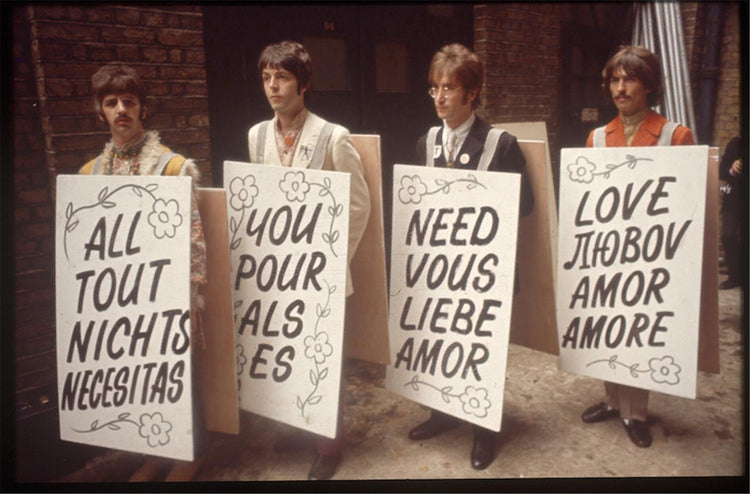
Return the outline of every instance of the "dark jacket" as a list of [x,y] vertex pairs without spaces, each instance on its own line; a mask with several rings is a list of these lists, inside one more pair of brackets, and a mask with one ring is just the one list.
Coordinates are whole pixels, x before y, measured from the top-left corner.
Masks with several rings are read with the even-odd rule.
[[[534,198],[532,190],[525,173],[525,160],[515,137],[505,131],[498,141],[495,154],[489,166],[488,171],[514,172],[521,175],[521,189],[519,211],[521,217],[528,215],[533,210]],[[481,119],[477,117],[456,157],[460,157],[465,154],[469,155],[469,160],[466,164],[462,164],[460,159],[456,159],[454,169],[476,169],[481,156],[485,139],[492,126]],[[418,139],[416,148],[417,156],[417,163],[426,164],[425,146],[426,134]],[[447,167],[443,154],[435,159],[435,167]],[[443,129],[441,128],[436,137],[436,145],[442,145],[442,137]]]
[[734,161],[742,158],[741,151],[741,140],[738,136],[729,141],[719,164],[719,177],[728,183],[728,192],[724,194],[722,204],[723,208],[740,206],[746,193],[747,187],[747,176],[743,167],[743,173],[736,176],[730,175],[730,170]]

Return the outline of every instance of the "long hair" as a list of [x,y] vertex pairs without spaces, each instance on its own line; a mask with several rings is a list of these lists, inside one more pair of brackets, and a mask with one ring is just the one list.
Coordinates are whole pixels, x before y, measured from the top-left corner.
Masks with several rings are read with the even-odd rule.
[[663,93],[663,80],[659,57],[654,53],[641,46],[631,46],[621,46],[617,53],[608,60],[602,72],[602,89],[604,96],[609,100],[612,96],[609,88],[609,84],[613,73],[621,67],[628,76],[638,78],[643,84],[646,89],[651,91],[647,96],[648,105],[652,107],[657,105],[661,100]]
[[109,94],[114,94],[131,93],[137,97],[142,108],[145,108],[147,94],[145,85],[137,72],[132,67],[119,63],[111,63],[101,67],[91,78],[93,103],[96,112],[101,115],[102,111],[101,105],[103,97]]
[[298,86],[297,90],[300,95],[302,88],[309,88],[312,81],[312,65],[311,58],[308,52],[302,44],[292,41],[285,41],[267,46],[261,53],[258,60],[258,68],[260,74],[266,67],[280,67],[292,73],[296,78],[298,82]]
[[453,43],[443,47],[433,56],[430,67],[428,77],[429,83],[435,85],[440,77],[445,74],[453,75],[458,81],[467,93],[474,89],[477,89],[477,96],[472,103],[472,108],[475,109],[479,104],[479,96],[484,80],[484,67],[480,58],[473,52],[461,44]]

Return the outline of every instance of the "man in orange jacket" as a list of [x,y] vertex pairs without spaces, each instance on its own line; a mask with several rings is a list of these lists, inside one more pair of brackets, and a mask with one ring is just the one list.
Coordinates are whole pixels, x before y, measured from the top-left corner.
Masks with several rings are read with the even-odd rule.
[[[606,97],[611,97],[618,110],[618,116],[605,126],[593,130],[588,137],[586,147],[603,147],[691,145],[695,144],[691,129],[669,121],[650,108],[660,102],[663,92],[663,81],[658,56],[642,47],[636,46],[624,46],[606,64],[602,72],[602,89]],[[582,420],[587,423],[600,422],[619,415],[631,441],[641,448],[650,446],[652,439],[647,423],[648,391],[616,383],[604,382],[606,395],[604,401],[585,410],[582,415]]]
[[[660,102],[663,92],[663,83],[659,60],[657,55],[639,46],[627,46],[620,49],[607,63],[602,72],[602,89],[606,97],[611,97],[618,110],[618,115],[605,126],[592,130],[586,142],[587,147],[605,146],[610,147],[672,145],[691,145],[695,144],[691,130],[687,127],[670,122],[650,108]],[[597,143],[598,135],[604,136],[604,142]]]

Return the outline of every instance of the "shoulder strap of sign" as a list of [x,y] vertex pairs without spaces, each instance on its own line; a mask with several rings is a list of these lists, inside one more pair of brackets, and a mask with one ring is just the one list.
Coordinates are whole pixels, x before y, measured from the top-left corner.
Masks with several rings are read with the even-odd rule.
[[478,171],[487,171],[492,160],[495,154],[495,151],[500,138],[505,131],[503,129],[491,128],[488,133],[485,140],[482,153],[477,168]]
[[96,158],[92,167],[91,173],[92,175],[96,175],[100,174],[101,170],[101,165],[102,157],[101,155]]
[[270,120],[261,122],[258,126],[258,130],[256,142],[256,157],[250,157],[251,161],[257,163],[261,163],[265,160],[264,155],[265,142],[267,130]]
[[178,155],[170,151],[169,151],[162,154],[159,158],[156,166],[154,170],[153,175],[158,176],[163,175],[168,164],[171,159]]
[[327,121],[321,129],[318,137],[313,155],[308,166],[309,169],[314,169],[318,170],[322,169],[329,142],[334,129],[333,125]]
[[434,165],[434,152],[436,141],[436,137],[441,127],[440,126],[436,126],[430,128],[427,134],[425,142],[425,148],[426,166],[433,167]]
[[657,145],[662,146],[671,146],[672,142],[673,135],[675,130],[679,124],[669,121],[664,124],[661,130],[659,138]]
[[170,159],[167,160],[167,164],[162,173],[164,175],[172,176],[176,176],[180,175],[184,164],[186,162],[186,158],[179,154],[173,154]]
[[593,147],[606,147],[606,137],[605,130],[606,126],[602,126],[595,129],[593,133],[593,144],[592,142]]

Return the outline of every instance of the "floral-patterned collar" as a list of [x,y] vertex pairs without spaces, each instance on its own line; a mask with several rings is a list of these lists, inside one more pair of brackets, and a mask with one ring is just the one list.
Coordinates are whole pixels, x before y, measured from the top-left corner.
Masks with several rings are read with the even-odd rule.
[[[143,138],[136,143],[126,146],[121,146],[117,151],[113,140],[112,139],[104,146],[103,155],[109,162],[101,164],[104,168],[104,174],[145,175],[151,175],[153,171],[158,163],[158,158],[164,151],[160,141],[160,137],[156,131],[150,130],[144,133]],[[127,149],[140,145],[140,148],[135,155],[122,156],[118,154]]]
[[113,145],[110,153],[115,157],[128,159],[137,156],[140,152],[144,145],[148,136],[148,133],[144,131],[138,138],[131,142],[118,146],[113,140]]
[[275,137],[280,160],[283,166],[291,166],[291,162],[309,112],[304,106],[292,122],[290,130],[285,133],[281,132],[281,123],[277,115],[274,119],[274,123]]

